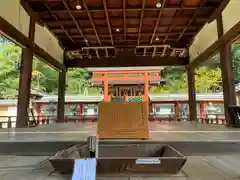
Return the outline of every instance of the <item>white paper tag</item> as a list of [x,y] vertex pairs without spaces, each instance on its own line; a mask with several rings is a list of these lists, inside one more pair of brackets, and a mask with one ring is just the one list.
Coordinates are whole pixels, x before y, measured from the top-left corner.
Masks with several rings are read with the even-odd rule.
[[76,159],[74,165],[74,171],[73,173],[72,180],[96,180],[96,166],[97,164],[96,159]]
[[161,164],[161,160],[156,158],[149,158],[147,159],[138,159],[136,160],[136,164]]

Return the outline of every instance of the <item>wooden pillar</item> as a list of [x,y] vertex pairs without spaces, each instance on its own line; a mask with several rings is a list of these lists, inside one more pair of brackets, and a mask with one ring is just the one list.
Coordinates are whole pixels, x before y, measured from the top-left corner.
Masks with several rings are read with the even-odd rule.
[[174,104],[175,116],[175,120],[180,120],[180,111],[179,102],[175,102]]
[[[30,99],[31,85],[32,70],[33,58],[33,52],[31,48],[27,47],[22,47],[21,62],[20,74],[19,89],[18,96],[17,115],[16,126],[17,128],[21,128],[28,127],[28,119],[29,121],[28,114],[28,108]],[[29,32],[28,36],[30,40],[34,40],[35,30],[35,22],[31,17],[30,21]]]
[[40,120],[41,108],[41,104],[40,103],[36,103],[35,105],[37,118],[36,118],[39,123]]
[[78,107],[79,121],[82,121],[83,119],[83,105],[84,104],[80,103],[79,102]]
[[107,97],[109,96],[108,93],[109,95],[108,90],[108,77],[106,72],[104,75],[104,101],[107,102],[108,102],[109,98]]
[[[224,105],[225,117],[227,125],[230,126],[233,124],[233,119],[231,119],[228,108],[231,105],[236,105],[236,96],[234,78],[233,69],[232,65],[232,61],[231,42],[226,42],[220,46],[220,64],[222,76],[223,86]],[[217,17],[217,21],[218,37],[220,38],[223,34],[223,24],[222,17],[220,14],[218,18]]]
[[149,87],[148,74],[146,71],[144,74],[144,89],[145,87],[144,94],[144,100],[147,101],[148,101],[149,95]]
[[58,96],[57,113],[57,122],[64,122],[65,118],[65,106],[64,108],[65,102],[65,97],[66,81],[66,71],[64,70],[60,72],[59,73],[58,92]]
[[203,120],[204,118],[204,113],[205,115],[204,110],[205,112],[204,108],[205,110],[204,103],[205,102],[200,102],[199,104],[199,108],[200,114],[199,112],[200,116],[200,120]]
[[188,91],[189,101],[188,99],[189,107],[189,119],[190,121],[194,121],[197,120],[196,102],[196,98],[195,83],[195,76],[194,69],[192,69],[188,67],[187,69],[188,83]]

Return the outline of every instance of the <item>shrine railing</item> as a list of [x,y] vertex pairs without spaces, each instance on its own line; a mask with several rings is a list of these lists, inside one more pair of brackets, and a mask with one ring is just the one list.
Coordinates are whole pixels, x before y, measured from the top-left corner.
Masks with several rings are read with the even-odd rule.
[[142,102],[144,101],[144,97],[142,96],[117,96],[119,97],[115,96],[111,96],[110,101],[111,102]]
[[[83,115],[65,115],[64,123],[79,123],[90,122],[94,122],[98,120],[98,116],[97,114],[93,115],[87,115],[81,114]],[[200,117],[200,114],[198,117],[197,123],[210,124],[222,124],[222,125],[226,124],[225,120],[225,116],[222,114],[207,114],[207,115]],[[160,122],[165,121],[171,122],[172,121],[176,121],[175,115],[176,114],[159,114],[149,113],[149,121],[156,121]],[[31,120],[28,122],[35,120],[36,125],[57,123],[57,116],[34,116],[34,118],[32,117],[28,118]],[[16,126],[16,116],[0,116],[0,128],[15,128]],[[180,117],[177,121],[180,121],[189,120],[189,115],[187,115],[183,117]]]

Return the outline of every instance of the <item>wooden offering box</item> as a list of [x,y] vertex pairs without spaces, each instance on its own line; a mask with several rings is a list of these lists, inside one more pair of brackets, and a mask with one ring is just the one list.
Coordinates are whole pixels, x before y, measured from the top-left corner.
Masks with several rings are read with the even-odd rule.
[[99,104],[99,110],[98,123],[97,132],[98,138],[103,139],[130,139],[149,139],[148,116],[148,102],[103,102]]

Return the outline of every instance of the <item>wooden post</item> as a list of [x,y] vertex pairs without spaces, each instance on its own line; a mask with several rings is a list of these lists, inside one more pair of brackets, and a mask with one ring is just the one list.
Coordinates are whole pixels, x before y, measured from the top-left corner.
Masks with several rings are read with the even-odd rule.
[[144,100],[147,101],[148,101],[149,95],[149,85],[148,78],[148,74],[146,71],[144,74],[144,89],[145,87],[144,94]]
[[[31,85],[32,70],[33,58],[33,51],[31,48],[27,47],[23,47],[22,49],[21,60],[20,78],[19,87],[18,98],[17,113],[16,128],[21,128],[28,127],[28,119],[29,121],[28,114],[28,108],[30,99]],[[28,36],[30,40],[34,40],[35,30],[35,22],[31,17],[30,21],[29,32]]]
[[174,105],[175,114],[175,118],[176,122],[178,120],[180,120],[180,115],[179,102],[175,102]]
[[40,103],[36,103],[35,105],[37,118],[36,117],[38,123],[40,120],[41,108],[41,104]]
[[104,75],[104,101],[107,102],[109,101],[109,98],[108,95],[109,97],[108,92],[108,75],[106,72]]
[[190,114],[189,118],[191,118],[188,120],[193,121],[197,120],[196,102],[196,98],[195,85],[195,75],[194,70],[189,67],[187,69],[188,74],[187,72],[188,80],[188,91],[189,101],[188,99],[189,107],[189,116]]
[[83,121],[83,106],[82,102],[78,104],[78,109],[79,117],[79,121]]
[[57,114],[57,122],[64,122],[65,120],[65,106],[64,108],[65,102],[65,97],[66,81],[66,71],[64,70],[60,72],[59,73],[58,93],[58,97]]
[[[227,125],[230,126],[233,124],[233,120],[230,116],[228,108],[231,105],[236,105],[236,96],[235,87],[233,70],[232,65],[232,61],[231,42],[226,42],[220,46],[220,63],[222,75],[223,87],[224,105],[225,117]],[[217,19],[217,23],[218,35],[219,39],[223,34],[223,26],[222,15],[218,15],[220,16]]]
[[200,102],[199,104],[200,118],[201,122],[204,118],[204,102]]

